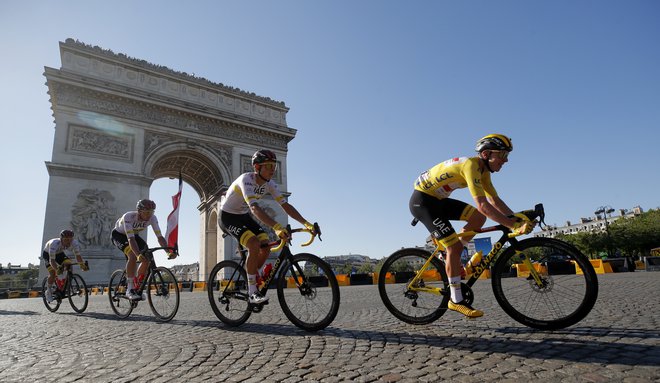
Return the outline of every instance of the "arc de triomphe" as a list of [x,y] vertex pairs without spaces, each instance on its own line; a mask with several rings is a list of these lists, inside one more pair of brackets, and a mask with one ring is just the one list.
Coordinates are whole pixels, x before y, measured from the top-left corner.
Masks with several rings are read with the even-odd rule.
[[[288,127],[286,121],[287,106],[280,102],[110,51],[69,39],[59,45],[62,65],[60,69],[44,68],[55,124],[55,130],[52,160],[45,163],[50,177],[42,243],[58,236],[62,228],[72,228],[83,245],[83,254],[92,268],[84,277],[90,283],[106,283],[112,270],[125,266],[125,256],[110,242],[110,233],[117,218],[126,211],[134,210],[136,200],[149,197],[149,188],[155,179],[166,177],[177,178],[179,174],[200,196],[200,279],[204,279],[217,261],[234,256],[235,244],[233,240],[224,240],[217,226],[219,196],[238,175],[251,169],[251,156],[257,148],[268,148],[277,153],[279,162],[276,177],[282,190],[286,192],[286,156],[288,143],[294,138],[296,130]],[[170,206],[159,206],[157,213],[164,233],[167,219]],[[271,206],[270,212],[286,223],[286,215],[277,207]],[[46,275],[43,261],[39,277]]]

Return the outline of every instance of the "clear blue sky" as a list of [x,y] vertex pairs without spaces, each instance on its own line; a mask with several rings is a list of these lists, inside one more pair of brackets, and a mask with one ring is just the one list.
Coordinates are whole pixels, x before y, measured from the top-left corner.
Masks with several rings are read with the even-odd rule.
[[[592,214],[598,206],[658,208],[660,191],[658,148],[660,137],[660,1],[379,1],[111,1],[38,1],[8,0],[0,2],[0,122],[5,144],[0,152],[4,184],[1,190],[3,247],[0,264],[38,262],[49,178],[44,162],[51,160],[54,125],[43,74],[44,66],[60,68],[59,42],[69,38],[284,102],[290,109],[286,120],[298,131],[287,152],[290,202],[311,220],[321,223],[325,239],[307,249],[322,256],[355,253],[381,259],[400,247],[422,244],[427,234],[421,226],[411,227],[408,201],[414,178],[427,168],[450,157],[472,155],[475,140],[486,134],[499,131],[512,137],[515,149],[503,170],[492,178],[501,197],[516,211],[531,207],[537,202],[545,203],[548,223],[561,225]],[[186,185],[182,204],[181,235],[182,263],[198,261],[198,195]],[[160,206],[157,213],[164,223],[177,182],[156,180],[150,194]],[[468,193],[459,191],[453,197],[470,200]]]

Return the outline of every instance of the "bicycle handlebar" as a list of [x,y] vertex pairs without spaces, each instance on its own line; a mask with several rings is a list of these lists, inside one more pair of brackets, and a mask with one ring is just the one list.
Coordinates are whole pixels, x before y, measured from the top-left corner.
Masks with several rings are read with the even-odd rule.
[[[179,255],[178,250],[178,246],[172,247],[167,246],[163,247],[159,247],[147,248],[141,251],[139,255],[154,254],[152,253],[158,250],[164,250],[168,251],[169,250],[177,256]],[[170,258],[168,259],[172,259],[174,258]]]
[[[287,225],[286,230],[290,234],[298,232],[305,232],[310,234],[310,239],[305,243],[301,244],[301,246],[309,246],[314,240],[318,236],[319,240],[321,240],[321,231],[318,223],[314,223],[314,229],[313,231],[307,228],[300,228],[292,229],[290,225]],[[281,250],[286,244],[286,243],[291,241],[291,235],[289,241],[281,239],[267,244],[266,246],[271,247],[271,252],[276,252]]]

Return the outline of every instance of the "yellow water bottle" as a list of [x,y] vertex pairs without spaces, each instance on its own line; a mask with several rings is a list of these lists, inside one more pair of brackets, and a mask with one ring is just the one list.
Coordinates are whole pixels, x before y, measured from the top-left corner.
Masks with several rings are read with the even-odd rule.
[[475,267],[481,262],[482,256],[482,251],[476,251],[471,258],[465,266],[465,270],[468,275],[472,275],[475,271]]

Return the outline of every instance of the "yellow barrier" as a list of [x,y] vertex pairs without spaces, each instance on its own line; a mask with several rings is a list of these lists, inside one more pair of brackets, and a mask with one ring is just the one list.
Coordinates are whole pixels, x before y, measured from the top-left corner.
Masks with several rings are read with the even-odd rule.
[[9,291],[8,294],[8,298],[20,298],[21,296],[21,292],[19,291]]
[[[597,275],[598,274],[612,273],[613,271],[610,264],[606,262],[605,261],[604,263],[602,259],[592,259],[590,261]],[[576,274],[582,275],[583,273],[582,271],[573,260],[574,266],[575,264]]]
[[36,291],[33,290],[29,291],[29,297],[32,298],[40,297],[41,293],[40,291]]
[[193,291],[206,291],[206,282],[193,282]]
[[[525,278],[529,277],[530,273],[530,271],[528,267],[524,264],[516,264],[514,265],[517,271],[517,277],[521,278]],[[537,272],[541,273],[542,274],[547,274],[547,268],[541,264],[535,263],[534,262],[533,266]]]
[[646,268],[646,266],[644,262],[642,261],[635,261],[635,263],[636,269],[641,270],[645,270]]
[[350,275],[342,274],[337,274],[336,277],[339,286],[350,286]]
[[[387,284],[391,284],[395,283],[395,278],[393,274],[389,272],[387,272],[385,276],[385,283]],[[378,284],[379,273],[373,273],[373,284],[376,285]]]

